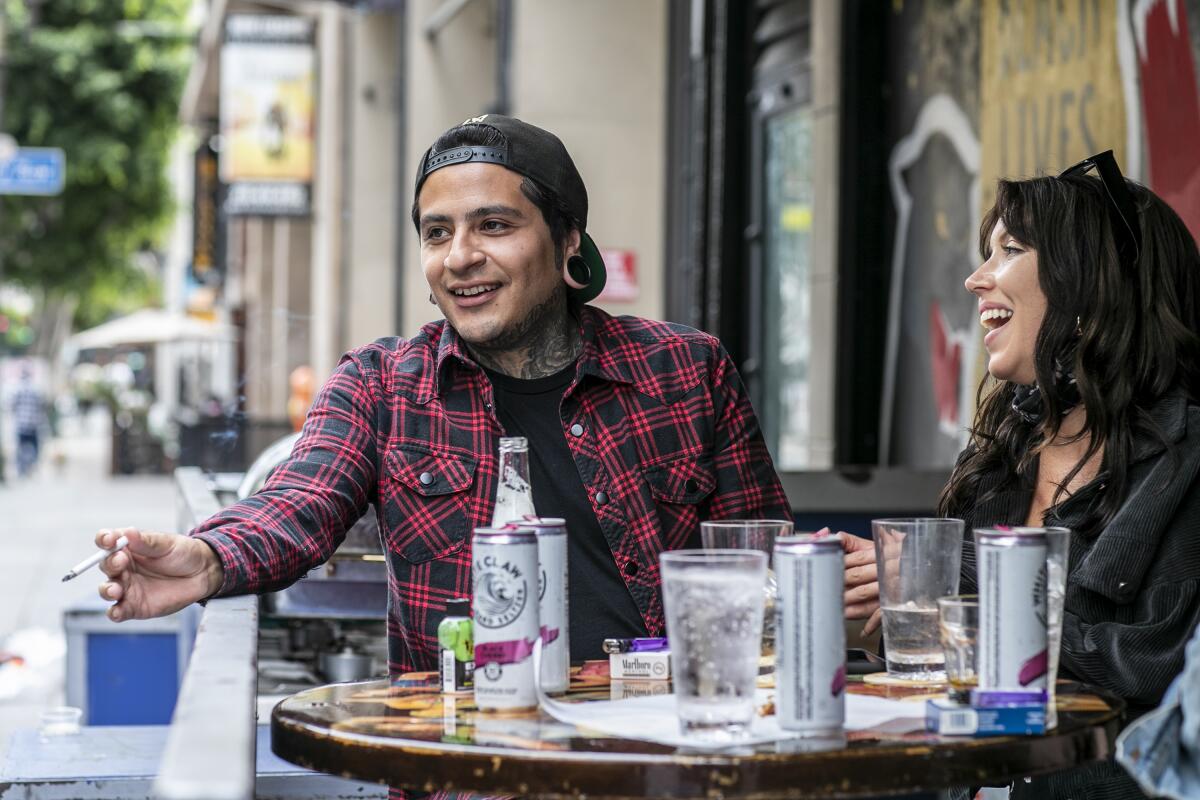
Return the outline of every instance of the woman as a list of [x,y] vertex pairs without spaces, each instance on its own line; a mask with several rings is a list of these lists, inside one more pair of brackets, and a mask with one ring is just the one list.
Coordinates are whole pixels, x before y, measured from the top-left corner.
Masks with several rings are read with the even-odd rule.
[[[939,515],[964,518],[967,531],[995,524],[1068,527],[1073,530],[1059,675],[1103,687],[1125,698],[1134,714],[1157,703],[1183,664],[1184,648],[1200,616],[1200,444],[1200,261],[1195,241],[1177,215],[1151,191],[1122,178],[1109,152],[1088,160],[1060,176],[999,182],[996,201],[981,225],[982,264],[966,279],[966,289],[978,298],[988,362],[970,443],[960,456],[939,502]],[[1109,762],[1088,769],[1015,785],[1013,797],[1142,797],[1120,768]],[[846,539],[847,616],[877,616],[877,590],[871,545]],[[964,546],[962,592],[974,592],[976,584],[974,549],[969,540]],[[1083,174],[1096,165],[1101,177]]]

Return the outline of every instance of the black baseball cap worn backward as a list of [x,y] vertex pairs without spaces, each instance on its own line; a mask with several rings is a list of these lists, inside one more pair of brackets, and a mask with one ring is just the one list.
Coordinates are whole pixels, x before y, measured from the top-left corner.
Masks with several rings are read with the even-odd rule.
[[587,286],[578,290],[568,287],[568,295],[582,303],[589,302],[601,293],[606,281],[606,271],[598,249],[586,230],[588,203],[586,187],[562,141],[552,133],[512,117],[495,114],[487,114],[465,120],[460,126],[475,125],[490,127],[504,139],[503,143],[496,146],[462,146],[436,153],[431,148],[426,151],[418,166],[414,191],[415,202],[426,178],[437,169],[464,163],[490,163],[502,166],[534,181],[561,198],[570,214],[579,223],[581,236],[580,253],[590,269],[591,279]]

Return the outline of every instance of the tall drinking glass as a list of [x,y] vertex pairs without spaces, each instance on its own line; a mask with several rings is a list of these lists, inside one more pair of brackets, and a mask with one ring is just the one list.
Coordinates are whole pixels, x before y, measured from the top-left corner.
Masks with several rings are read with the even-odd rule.
[[754,714],[754,699],[764,608],[763,598],[767,561],[766,553],[750,550],[689,550],[664,552],[660,557],[664,603],[678,713],[683,734],[711,741],[735,741],[748,733]]
[[946,679],[944,655],[940,644],[937,598],[958,594],[964,524],[962,520],[938,518],[872,520],[888,674],[895,677],[942,683]]
[[723,520],[701,522],[701,545],[707,549],[743,549],[758,550],[767,554],[768,564],[764,595],[765,609],[763,627],[762,654],[772,655],[775,650],[775,614],[778,591],[776,578],[771,561],[776,538],[793,535],[793,522],[786,520]]

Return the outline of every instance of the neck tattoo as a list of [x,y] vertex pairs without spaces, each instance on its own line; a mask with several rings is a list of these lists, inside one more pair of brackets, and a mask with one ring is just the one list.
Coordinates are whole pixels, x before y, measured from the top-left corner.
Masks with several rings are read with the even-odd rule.
[[568,311],[564,293],[558,293],[532,310],[527,318],[513,331],[499,340],[482,345],[467,344],[467,349],[480,365],[497,372],[520,379],[535,379],[555,374],[574,362],[582,351],[582,340],[574,320]]

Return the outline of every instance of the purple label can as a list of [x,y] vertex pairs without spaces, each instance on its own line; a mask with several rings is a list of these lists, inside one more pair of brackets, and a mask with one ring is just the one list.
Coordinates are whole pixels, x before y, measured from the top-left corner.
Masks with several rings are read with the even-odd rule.
[[567,532],[565,519],[526,517],[511,524],[534,529],[537,539],[539,574],[538,589],[540,632],[542,641],[540,675],[542,690],[548,694],[565,693],[569,685],[570,658],[569,637]]
[[536,535],[531,528],[475,528],[472,546],[472,572],[475,649],[474,697],[481,711],[535,708],[537,704],[532,656],[539,625],[538,600],[538,549]]
[[1044,530],[1035,528],[975,529],[979,599],[978,673],[980,690],[1000,690],[1015,691],[1045,688],[1049,663],[1048,648],[1046,580],[1047,544]]
[[840,540],[831,536],[806,534],[778,538],[774,550],[774,564],[778,588],[776,637],[777,721],[782,729],[804,732],[808,736],[834,736],[843,730],[845,715],[845,634],[843,616],[843,556]]

